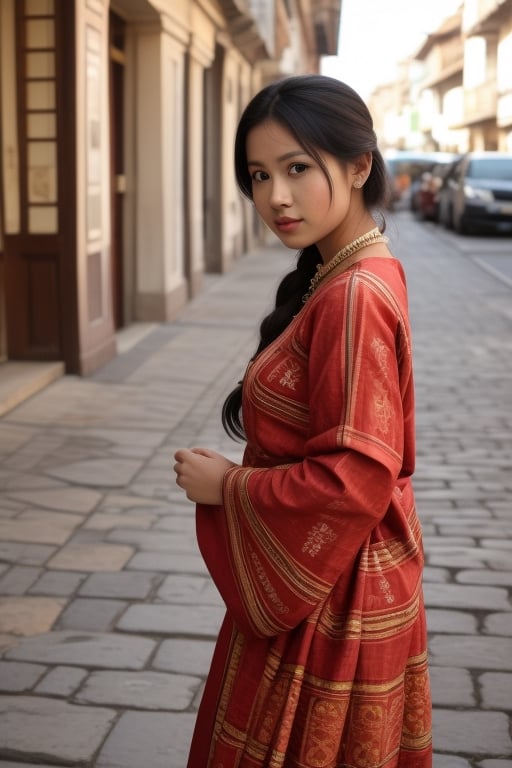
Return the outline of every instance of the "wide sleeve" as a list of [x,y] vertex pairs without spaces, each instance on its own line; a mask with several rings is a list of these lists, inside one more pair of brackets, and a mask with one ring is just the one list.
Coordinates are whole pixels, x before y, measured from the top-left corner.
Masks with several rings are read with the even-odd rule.
[[403,393],[408,389],[401,368],[405,348],[400,333],[401,322],[394,303],[382,288],[356,276],[345,285],[341,296],[339,290],[324,291],[309,312],[309,322],[304,324],[301,339],[307,360],[308,404],[309,419],[303,460],[269,468],[234,467],[225,474],[223,485],[223,507],[197,507],[198,542],[209,570],[240,631],[268,637],[294,628],[324,600],[342,573],[351,567],[365,539],[386,513],[402,466],[404,431]]

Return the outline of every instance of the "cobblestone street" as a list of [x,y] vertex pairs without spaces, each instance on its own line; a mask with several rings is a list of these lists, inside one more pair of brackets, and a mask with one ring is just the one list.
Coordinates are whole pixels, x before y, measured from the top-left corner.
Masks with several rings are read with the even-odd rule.
[[[0,418],[0,768],[53,768],[58,765],[91,768],[184,768],[200,694],[224,609],[196,547],[193,508],[174,484],[172,453],[180,446],[204,445],[238,460],[242,449],[223,434],[219,407],[255,348],[257,324],[271,304],[277,281],[293,262],[294,254],[271,245],[241,259],[227,276],[207,276],[204,293],[190,303],[175,323],[148,327],[139,340],[89,379],[66,376]],[[415,355],[418,449],[415,485],[426,550],[425,592],[429,624],[434,713],[435,768],[512,768],[512,239],[462,238],[433,225],[420,224],[405,211],[389,216],[388,229],[392,250],[403,262],[408,277]]]

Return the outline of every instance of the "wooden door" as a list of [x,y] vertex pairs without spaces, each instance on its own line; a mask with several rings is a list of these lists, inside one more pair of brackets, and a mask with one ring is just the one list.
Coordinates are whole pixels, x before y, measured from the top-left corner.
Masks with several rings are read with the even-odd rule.
[[24,360],[65,360],[69,371],[74,369],[76,358],[76,275],[74,165],[74,52],[73,47],[74,3],[36,4],[22,0],[14,4],[15,12],[17,127],[19,154],[19,201],[19,231],[4,233],[4,275],[8,358]]

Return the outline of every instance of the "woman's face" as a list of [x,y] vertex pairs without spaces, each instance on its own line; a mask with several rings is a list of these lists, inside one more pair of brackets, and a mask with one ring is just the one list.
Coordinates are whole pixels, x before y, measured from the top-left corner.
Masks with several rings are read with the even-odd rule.
[[330,154],[320,153],[332,181],[332,192],[324,172],[316,160],[300,145],[291,132],[276,122],[268,120],[255,127],[249,132],[246,143],[248,170],[252,180],[253,203],[262,219],[287,247],[299,249],[316,243],[324,261],[329,260],[339,248],[354,237],[354,233],[360,228],[362,216],[365,221],[368,215],[363,202],[362,191],[354,189],[353,184],[361,172],[359,159],[343,164]]

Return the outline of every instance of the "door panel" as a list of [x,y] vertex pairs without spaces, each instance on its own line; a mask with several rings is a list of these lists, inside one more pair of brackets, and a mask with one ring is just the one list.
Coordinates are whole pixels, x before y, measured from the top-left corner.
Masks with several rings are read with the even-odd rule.
[[111,137],[111,249],[113,314],[116,330],[124,325],[124,268],[123,225],[124,195],[125,190],[124,143],[124,87],[125,65],[125,21],[111,10],[109,17],[110,29],[110,115]]
[[55,253],[31,253],[21,250],[16,254],[12,247],[11,255],[6,264],[6,283],[8,287],[7,297],[7,326],[9,330],[8,345],[8,355],[9,359],[32,360],[44,360],[59,359],[61,349],[59,321],[59,295],[57,273],[57,257]]

